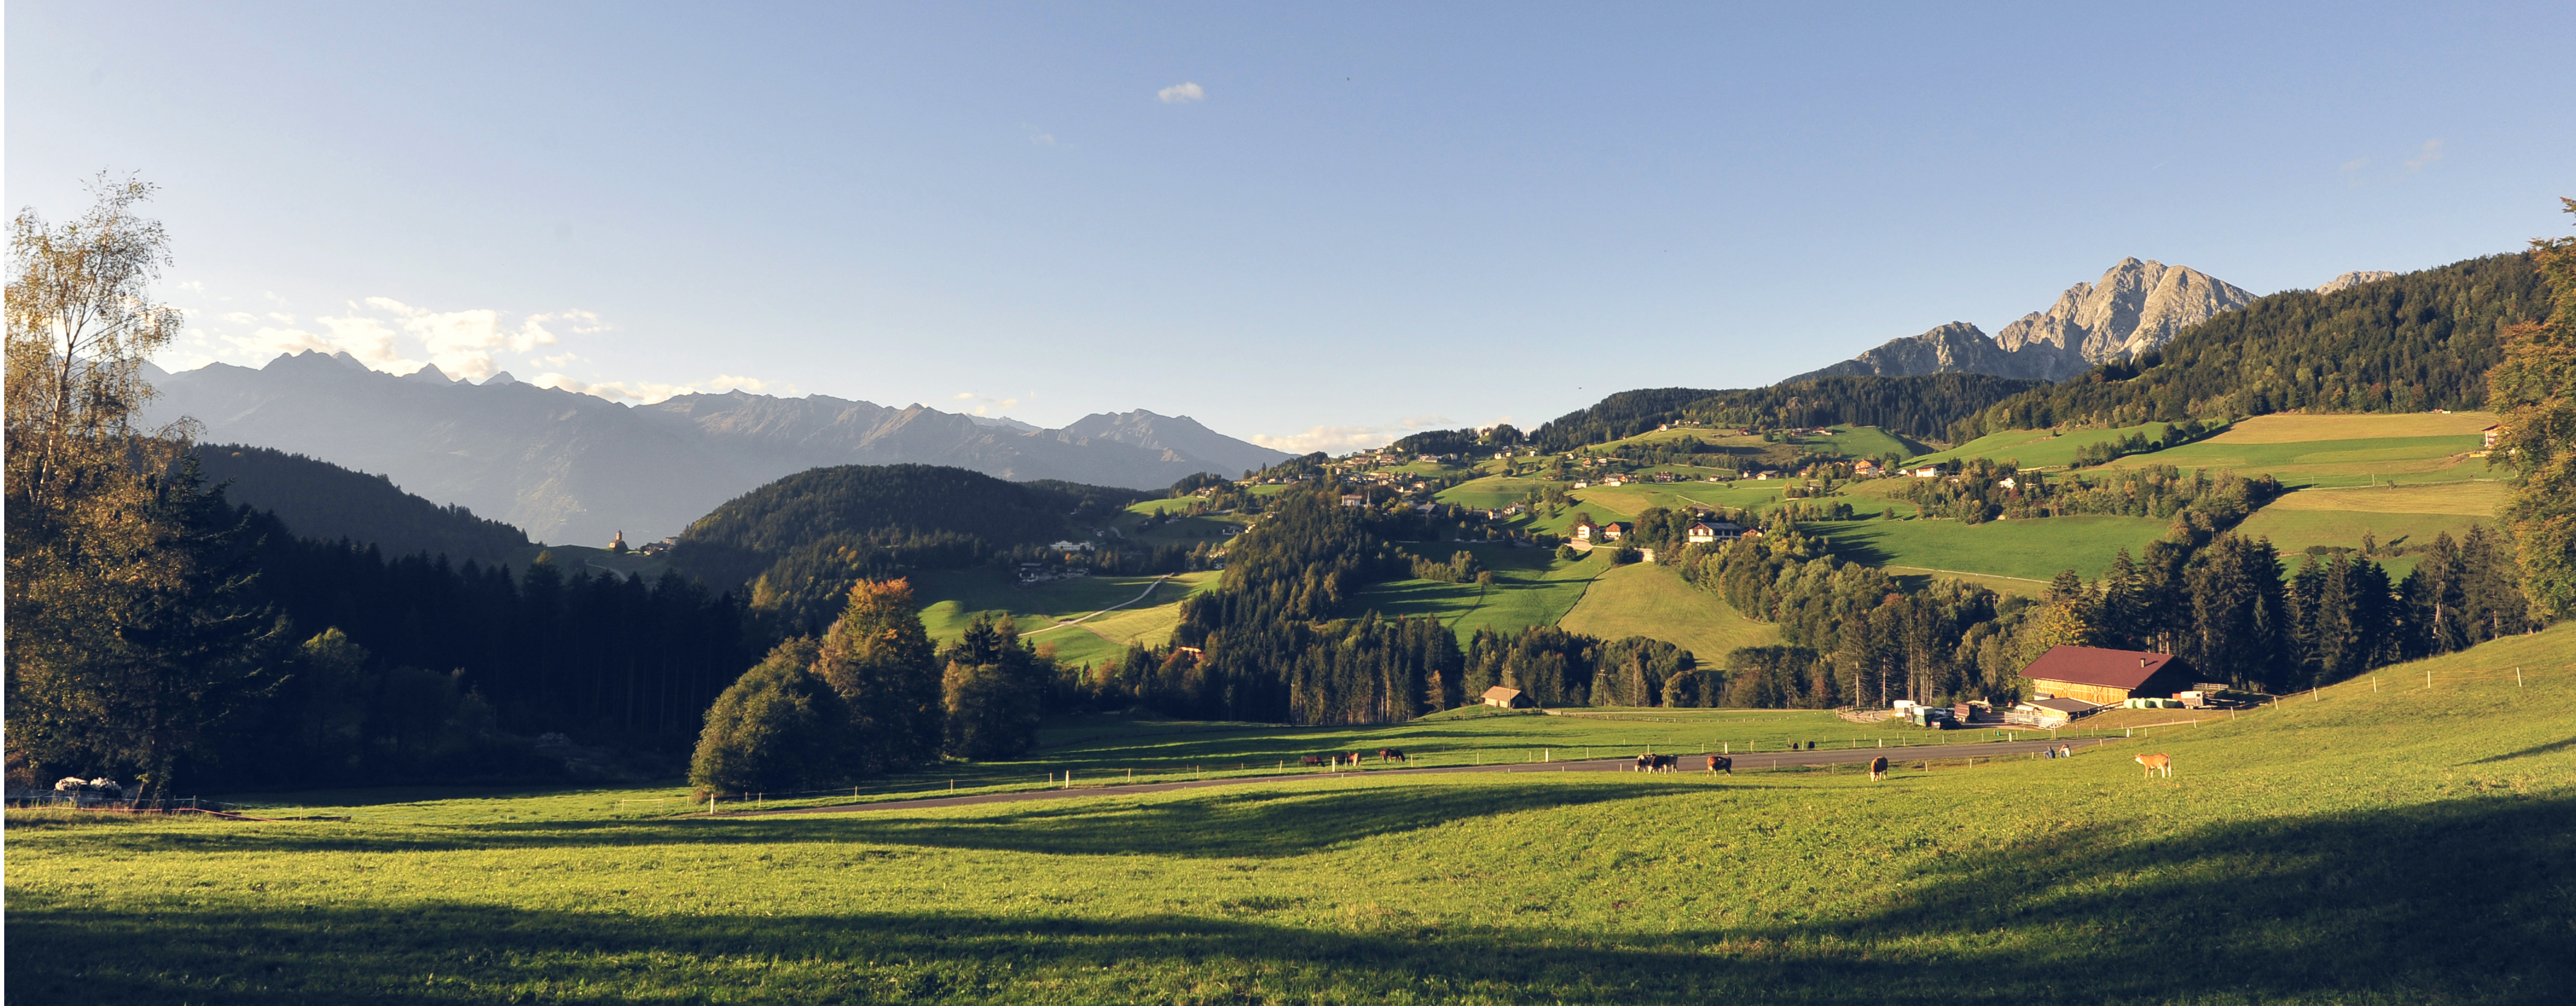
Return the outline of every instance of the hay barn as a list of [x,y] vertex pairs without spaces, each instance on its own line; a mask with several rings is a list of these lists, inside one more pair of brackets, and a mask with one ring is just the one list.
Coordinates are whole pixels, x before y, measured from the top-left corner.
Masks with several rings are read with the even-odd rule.
[[2167,698],[2194,687],[2193,674],[2185,662],[2170,654],[2059,645],[2043,654],[2020,672],[2038,697],[2073,698],[2101,705],[2116,705],[2130,698]]

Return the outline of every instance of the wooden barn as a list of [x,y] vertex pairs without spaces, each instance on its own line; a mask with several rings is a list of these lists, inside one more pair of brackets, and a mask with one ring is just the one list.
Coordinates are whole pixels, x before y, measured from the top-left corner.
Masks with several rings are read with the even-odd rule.
[[2171,654],[2057,645],[2022,670],[2021,676],[2028,680],[2036,696],[2046,698],[2074,698],[2101,705],[2116,705],[2130,698],[2166,698],[2195,686],[2193,673],[2185,662]]
[[1528,699],[1521,690],[1498,686],[1490,688],[1482,695],[1483,705],[1510,709],[1534,707],[1535,703]]

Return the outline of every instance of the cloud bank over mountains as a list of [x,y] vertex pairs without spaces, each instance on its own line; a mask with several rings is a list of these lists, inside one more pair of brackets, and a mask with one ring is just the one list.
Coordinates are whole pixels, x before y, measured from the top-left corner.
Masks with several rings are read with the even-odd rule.
[[[442,376],[480,383],[505,374],[518,382],[633,404],[652,404],[686,394],[741,391],[801,394],[793,386],[756,377],[726,374],[691,383],[626,380],[585,380],[565,372],[590,361],[565,340],[607,333],[615,327],[592,311],[575,308],[518,314],[489,308],[437,310],[378,295],[347,303],[338,313],[305,317],[288,310],[284,298],[264,293],[265,310],[219,310],[181,304],[190,321],[178,345],[158,361],[166,370],[183,371],[218,362],[258,364],[288,353],[342,354],[371,370],[403,377],[434,367]],[[203,295],[198,284],[179,284],[179,290]],[[510,374],[513,366],[532,377]]]

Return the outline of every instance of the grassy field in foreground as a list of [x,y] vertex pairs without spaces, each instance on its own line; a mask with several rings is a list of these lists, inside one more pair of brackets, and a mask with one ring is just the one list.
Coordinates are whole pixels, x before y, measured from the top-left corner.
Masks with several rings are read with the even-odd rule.
[[1671,567],[1640,563],[1605,571],[1582,596],[1580,602],[1557,623],[1564,629],[1606,639],[1640,636],[1666,641],[1690,650],[1700,661],[1714,664],[1735,648],[1777,644],[1779,627],[1744,618],[1714,594],[1689,586]]
[[2128,548],[2134,556],[2166,532],[2169,523],[2145,518],[2089,515],[2022,520],[2008,520],[1969,525],[1953,520],[1868,520],[1803,524],[1808,533],[1827,536],[1834,551],[1846,558],[1873,566],[1906,567],[1906,571],[1950,571],[2045,581],[2070,567],[2089,579],[2110,567],[2119,548]]
[[[74,825],[41,813],[9,816],[9,992],[27,1002],[814,1002],[1559,1003],[1710,1002],[2524,1003],[2554,1000],[2576,979],[2565,904],[2576,854],[2576,744],[2563,711],[2576,697],[2576,635],[2565,628],[2432,662],[2432,690],[2345,684],[2305,701],[2062,760],[1899,772],[1877,784],[1854,772],[1744,773],[1731,779],[1535,773],[1396,780],[1370,775],[1203,791],[825,817],[637,820],[610,815],[611,793],[433,801],[338,822],[141,821]],[[2142,780],[2129,753],[2170,751],[2176,777]],[[2388,682],[2419,678],[2426,667],[2383,671]]]

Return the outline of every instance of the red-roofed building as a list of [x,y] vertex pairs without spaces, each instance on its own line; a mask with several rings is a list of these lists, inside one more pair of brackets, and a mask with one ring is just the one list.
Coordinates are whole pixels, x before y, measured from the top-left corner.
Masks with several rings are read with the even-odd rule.
[[2037,697],[2073,698],[2104,705],[2116,705],[2130,698],[2165,698],[2194,687],[2193,673],[2185,662],[2171,654],[2071,646],[2055,646],[2025,668],[2020,675],[2029,681]]

